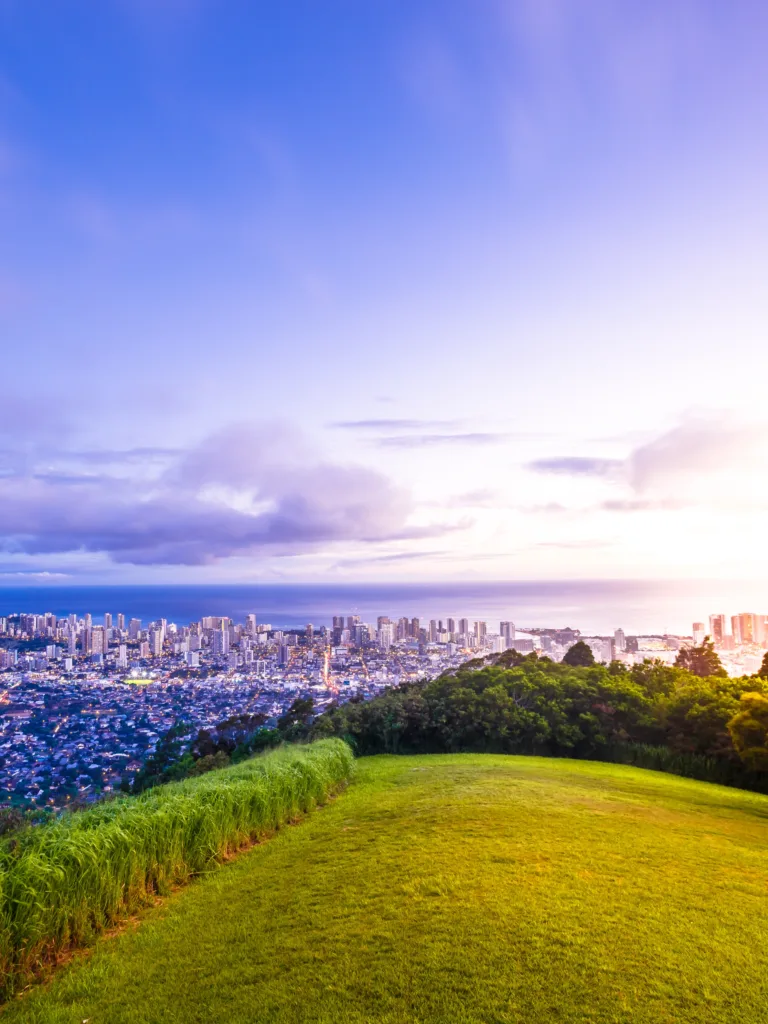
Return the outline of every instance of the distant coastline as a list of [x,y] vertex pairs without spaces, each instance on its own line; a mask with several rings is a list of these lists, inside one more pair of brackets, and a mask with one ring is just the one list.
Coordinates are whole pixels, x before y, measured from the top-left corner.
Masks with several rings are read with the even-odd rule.
[[513,621],[520,627],[572,627],[588,633],[609,634],[619,627],[630,633],[689,633],[692,622],[714,612],[768,611],[768,586],[754,582],[681,581],[551,580],[547,581],[302,584],[80,585],[41,584],[34,586],[0,586],[0,616],[16,612],[35,613],[52,612],[59,615],[92,613],[97,623],[105,612],[122,613],[149,621],[160,617],[183,625],[204,615],[228,615],[239,621],[248,613],[256,613],[258,620],[283,628],[330,625],[333,615],[359,614],[364,621],[374,621],[380,615],[432,618],[458,617]]

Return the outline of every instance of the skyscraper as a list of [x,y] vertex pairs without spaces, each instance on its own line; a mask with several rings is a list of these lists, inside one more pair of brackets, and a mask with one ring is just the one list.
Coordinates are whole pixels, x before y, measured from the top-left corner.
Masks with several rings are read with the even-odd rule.
[[742,613],[738,616],[740,627],[741,642],[744,644],[755,643],[755,622],[756,616],[752,613]]
[[163,629],[157,626],[149,631],[149,644],[150,652],[153,657],[160,657],[163,652]]
[[704,641],[706,634],[706,628],[704,623],[694,621],[692,630],[693,642],[694,646],[700,646]]
[[723,645],[725,634],[726,636],[726,618],[724,614],[714,614],[709,616],[710,635],[715,645],[719,647]]
[[509,621],[501,621],[499,630],[500,635],[506,639],[508,646],[514,642],[516,633],[515,632],[515,626],[513,622]]
[[218,629],[213,631],[212,636],[212,648],[214,656],[219,657],[226,657],[229,652],[229,629]]
[[460,618],[458,624],[458,630],[459,634],[465,635],[469,635],[469,621],[465,618]]
[[112,629],[112,613],[104,613],[104,629]]
[[256,634],[257,630],[257,618],[255,614],[249,613],[246,617],[246,632],[252,636]]
[[614,636],[615,652],[622,652],[626,651],[626,638],[623,629],[619,628],[615,630]]

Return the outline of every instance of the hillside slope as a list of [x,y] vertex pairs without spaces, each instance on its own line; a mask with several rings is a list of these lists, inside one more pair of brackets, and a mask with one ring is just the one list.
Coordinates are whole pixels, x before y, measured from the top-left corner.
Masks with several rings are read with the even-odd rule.
[[569,1022],[655,1024],[662,1022],[763,1022],[768,994],[768,797],[624,767],[584,762],[484,755],[363,758],[351,789],[316,815],[173,896],[136,929],[100,943],[94,954],[60,973],[47,989],[39,989],[9,1006],[2,1024],[88,1021],[92,1024],[307,1022]]

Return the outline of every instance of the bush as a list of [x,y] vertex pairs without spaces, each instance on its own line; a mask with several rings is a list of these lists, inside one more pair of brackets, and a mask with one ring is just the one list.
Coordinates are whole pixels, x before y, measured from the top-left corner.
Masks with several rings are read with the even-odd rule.
[[97,933],[158,894],[217,864],[230,853],[266,835],[323,802],[350,778],[353,768],[353,752],[339,739],[329,739],[305,746],[286,747],[232,767],[153,789],[137,797],[121,797],[83,812],[66,814],[52,823],[23,831],[0,848],[0,994],[10,995],[27,976],[65,950],[89,942]]

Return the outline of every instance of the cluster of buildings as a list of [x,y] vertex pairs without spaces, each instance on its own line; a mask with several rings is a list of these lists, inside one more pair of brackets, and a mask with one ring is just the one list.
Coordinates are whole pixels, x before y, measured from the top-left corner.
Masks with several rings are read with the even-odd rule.
[[709,615],[708,623],[698,622],[693,623],[692,640],[695,645],[700,646],[708,636],[713,642],[723,664],[730,675],[736,676],[753,674],[759,670],[768,647],[768,615],[744,612],[729,617],[721,613]]
[[711,635],[731,675],[756,672],[768,641],[768,616],[710,616],[709,627],[695,622],[692,636],[627,636],[620,628],[611,636],[583,636],[577,629],[517,629],[512,621],[501,621],[496,632],[484,621],[461,618],[432,619],[379,617],[374,625],[355,615],[334,617],[330,626],[275,630],[250,613],[241,624],[223,616],[208,616],[182,627],[161,618],[145,625],[140,619],[106,613],[97,623],[92,615],[60,617],[47,613],[0,616],[0,791],[19,801],[58,806],[75,799],[92,799],[132,777],[169,727],[182,720],[195,729],[210,727],[234,714],[261,713],[272,724],[297,696],[311,696],[317,711],[354,694],[365,698],[400,682],[433,677],[470,659],[513,649],[525,654],[535,652],[559,661],[578,639],[590,645],[597,662],[621,661],[628,665],[654,658],[672,664],[681,646]]

